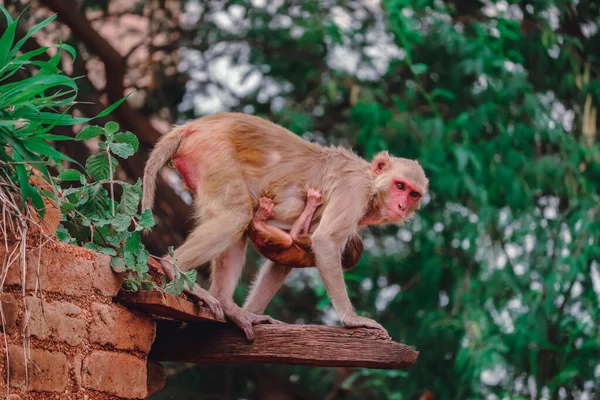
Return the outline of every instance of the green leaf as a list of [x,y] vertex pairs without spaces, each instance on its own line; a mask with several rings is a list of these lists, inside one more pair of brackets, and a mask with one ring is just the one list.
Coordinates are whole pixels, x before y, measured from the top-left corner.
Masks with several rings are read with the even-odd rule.
[[111,248],[100,246],[96,244],[91,242],[87,242],[83,247],[87,249],[88,249],[106,254],[112,256],[116,256],[117,254],[115,250]]
[[123,194],[120,200],[119,204],[118,209],[120,213],[132,216],[137,214],[140,200],[141,196],[139,195],[134,187],[127,185],[123,185]]
[[41,196],[38,188],[34,186],[30,186],[29,195],[30,198],[32,203],[35,208],[39,213],[39,215],[43,218],[45,214],[45,205]]
[[458,168],[460,171],[464,171],[464,170],[467,165],[469,158],[469,151],[465,149],[465,148],[461,146],[457,146],[454,150],[458,163]]
[[454,93],[450,92],[450,91],[438,88],[436,88],[431,91],[431,94],[433,98],[440,97],[445,99],[451,101],[455,99],[455,97]]
[[30,28],[23,38],[22,38],[17,42],[8,56],[9,59],[13,57],[21,48],[23,44],[37,32],[42,29],[50,23],[56,19],[57,15],[53,14],[41,22]]
[[52,97],[54,99],[53,106],[64,105],[68,104],[75,100],[78,90],[74,82],[70,77],[56,74],[43,75],[40,70],[35,76],[21,80],[17,85],[3,85],[7,90],[0,93],[0,107],[5,108],[11,106],[17,107],[30,105],[35,97],[42,96],[50,89],[58,89],[63,86],[69,88],[67,93],[64,88]]
[[90,217],[94,216],[98,219],[101,218],[108,217],[110,212],[111,207],[108,192],[104,189],[100,183],[96,183],[96,184],[85,186],[83,191],[82,196],[78,202],[79,211],[84,215]]
[[105,110],[98,114],[95,118],[100,118],[104,117],[108,115],[128,98],[131,93],[125,96],[105,109]]
[[126,143],[112,143],[109,148],[111,152],[120,157],[125,159],[129,157],[134,154],[134,149],[130,144]]
[[118,134],[113,137],[113,141],[116,143],[126,143],[132,146],[135,153],[136,151],[137,153],[139,146],[139,141],[137,137],[133,134],[129,132],[126,133]]
[[86,127],[76,135],[75,140],[80,141],[94,138],[104,134],[104,129],[98,126],[90,125]]
[[185,279],[180,273],[178,276],[177,274],[174,280],[175,285],[175,289],[177,294],[178,295],[182,293],[184,289]]
[[131,223],[131,217],[124,215],[120,214],[116,216],[111,220],[111,225],[114,227],[116,231],[121,232],[126,231],[129,227]]
[[19,18],[16,19],[16,20],[9,23],[8,26],[0,38],[0,65],[4,65],[6,62],[10,53],[14,40],[16,28],[18,24]]
[[412,72],[416,75],[421,75],[427,72],[428,70],[428,66],[425,64],[421,63],[417,63],[417,64],[412,65]]
[[76,209],[76,206],[73,204],[69,202],[62,202],[61,205],[61,209],[68,211],[72,211]]
[[111,121],[109,122],[107,122],[104,128],[106,132],[106,133],[111,134],[118,132],[119,128],[119,124],[115,122]]
[[141,214],[139,221],[138,226],[136,230],[146,230],[151,228],[155,225],[155,221],[153,216],[151,210],[147,209]]
[[126,268],[124,259],[120,257],[113,257],[111,260],[111,266],[115,272],[120,273],[125,272]]
[[[92,178],[97,181],[106,180],[110,178],[111,173],[108,155],[104,152],[99,152],[89,157],[86,163],[85,169]],[[116,159],[113,163],[112,173],[114,174],[116,166]]]
[[128,268],[129,269],[135,271],[136,269],[136,263],[134,255],[132,253],[126,252],[124,255],[124,257],[125,263]]
[[66,243],[71,243],[73,239],[71,237],[68,231],[64,226],[62,223],[59,223],[56,230],[56,233],[59,240]]
[[139,251],[141,243],[141,236],[139,232],[132,232],[128,237],[124,245],[124,250],[127,252],[135,253]]
[[66,160],[67,161],[75,162],[76,161],[56,150],[50,145],[44,141],[40,139],[36,138],[27,138],[22,140],[23,145],[30,151],[44,156],[48,156],[54,159]]
[[[25,165],[21,164],[15,164],[14,167],[15,171],[16,171],[19,182],[19,188],[21,192],[21,201],[20,208],[22,209],[26,203],[27,199],[28,199],[31,188],[29,184],[28,175]],[[15,161],[19,162],[23,162],[23,158],[21,156],[21,152],[15,151],[14,155]]]
[[73,169],[66,169],[68,170],[64,170],[58,175],[58,179],[62,181],[79,181],[81,177],[82,174],[78,171]]
[[12,17],[8,11],[4,6],[3,4],[0,4],[0,9],[3,13],[6,19],[8,24],[7,25],[13,22],[13,21]]
[[194,269],[188,271],[183,273],[182,275],[190,290],[193,290],[197,277],[197,271]]

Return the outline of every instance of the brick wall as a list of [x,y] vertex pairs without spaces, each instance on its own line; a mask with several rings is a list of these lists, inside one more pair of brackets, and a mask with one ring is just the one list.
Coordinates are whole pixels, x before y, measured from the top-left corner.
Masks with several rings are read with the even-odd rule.
[[[27,254],[26,291],[23,296],[21,271],[16,263],[8,270],[0,297],[4,317],[0,337],[0,396],[5,397],[9,388],[12,400],[27,399],[144,399],[153,391],[163,386],[165,378],[164,367],[147,360],[147,355],[154,340],[156,331],[155,322],[142,314],[132,311],[113,301],[123,282],[111,270],[109,257],[82,248],[59,243],[50,243],[40,250],[32,249]],[[24,348],[23,331],[29,334],[29,346]],[[0,260],[5,258],[4,246],[0,246]]]

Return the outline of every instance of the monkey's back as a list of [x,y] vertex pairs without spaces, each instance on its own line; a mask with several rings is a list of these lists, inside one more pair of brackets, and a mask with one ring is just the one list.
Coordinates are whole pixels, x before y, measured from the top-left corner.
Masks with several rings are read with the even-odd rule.
[[[216,191],[227,194],[236,193],[241,203],[249,200],[251,207],[255,209],[261,193],[271,193],[275,206],[272,223],[283,229],[289,228],[303,209],[302,195],[308,187],[317,188],[322,194],[325,205],[334,190],[345,191],[354,203],[363,203],[366,208],[370,184],[367,162],[346,149],[338,147],[325,147],[305,140],[279,125],[255,116],[238,113],[221,113],[200,118],[178,128],[182,138],[173,160],[184,160],[184,165],[179,161],[178,170],[187,177],[186,181],[205,181],[201,186],[203,191]],[[242,177],[250,198],[242,195],[238,177]],[[315,222],[319,219],[323,207],[315,213]],[[344,177],[343,181],[339,180],[340,176]]]

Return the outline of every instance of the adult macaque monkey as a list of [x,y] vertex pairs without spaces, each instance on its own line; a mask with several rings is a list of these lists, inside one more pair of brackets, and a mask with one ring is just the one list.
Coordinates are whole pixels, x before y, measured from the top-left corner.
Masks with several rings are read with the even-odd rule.
[[[356,314],[347,293],[341,264],[342,252],[347,241],[364,225],[400,223],[410,218],[420,206],[421,198],[427,189],[428,181],[422,168],[416,161],[389,156],[387,152],[381,152],[369,163],[346,149],[335,147],[325,147],[306,141],[280,126],[257,117],[238,113],[223,113],[205,117],[178,127],[161,138],[152,152],[146,166],[143,180],[144,190],[142,210],[153,206],[156,176],[170,158],[188,187],[194,194],[195,214],[198,224],[182,245],[175,250],[175,257],[180,269],[186,271],[211,260],[211,285],[208,293],[201,288],[193,289],[197,297],[209,303],[216,298],[227,317],[242,329],[249,340],[254,340],[252,325],[265,322],[275,322],[271,317],[259,315],[291,269],[269,262],[262,267],[244,309],[235,304],[232,297],[244,264],[247,241],[246,232],[261,193],[271,193],[275,205],[270,223],[288,231],[304,209],[305,188],[314,187],[321,192],[325,205],[311,224],[318,224],[312,234],[312,247],[317,267],[339,318],[346,327],[365,327],[386,330],[376,321]],[[164,269],[173,268],[164,261]]]

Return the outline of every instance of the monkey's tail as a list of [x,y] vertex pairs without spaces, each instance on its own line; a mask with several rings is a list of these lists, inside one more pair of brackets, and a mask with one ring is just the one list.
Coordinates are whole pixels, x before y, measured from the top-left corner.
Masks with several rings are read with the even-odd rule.
[[152,209],[154,202],[156,186],[156,180],[158,173],[161,169],[175,153],[183,137],[181,127],[177,127],[167,134],[162,136],[156,144],[153,150],[150,154],[144,170],[143,183],[142,211],[146,209]]

